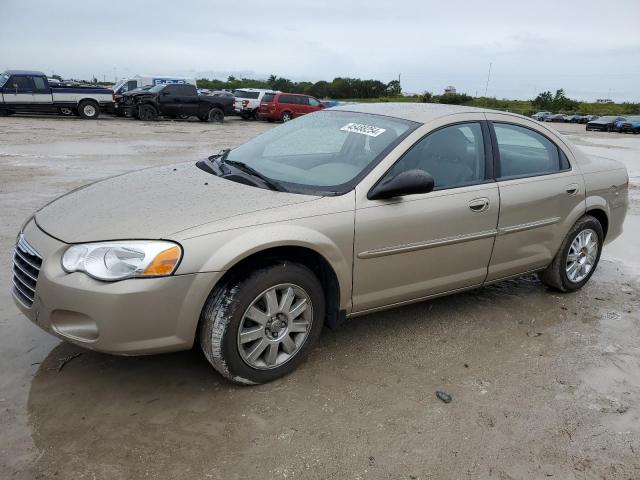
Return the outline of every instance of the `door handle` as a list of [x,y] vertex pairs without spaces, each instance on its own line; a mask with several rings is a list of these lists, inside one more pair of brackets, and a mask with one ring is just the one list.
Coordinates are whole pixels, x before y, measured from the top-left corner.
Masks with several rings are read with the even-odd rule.
[[579,190],[579,186],[576,184],[571,184],[566,186],[566,193],[568,193],[570,195],[575,195],[577,194]]
[[478,213],[486,211],[489,207],[490,202],[488,198],[482,197],[484,198],[479,198],[471,200],[468,204],[469,209],[470,209],[474,212]]

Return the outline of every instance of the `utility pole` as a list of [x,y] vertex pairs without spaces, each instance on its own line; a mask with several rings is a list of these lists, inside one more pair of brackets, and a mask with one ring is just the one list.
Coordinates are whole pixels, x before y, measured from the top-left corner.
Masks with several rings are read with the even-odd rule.
[[490,62],[489,67],[488,74],[486,82],[485,91],[484,96],[487,97],[488,88],[490,77],[492,65],[492,62]]

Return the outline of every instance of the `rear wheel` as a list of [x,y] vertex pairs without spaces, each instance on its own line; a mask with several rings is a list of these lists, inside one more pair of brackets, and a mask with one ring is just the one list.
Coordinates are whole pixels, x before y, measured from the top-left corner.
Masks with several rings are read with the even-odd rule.
[[151,105],[145,104],[147,105],[141,105],[138,109],[138,119],[146,121],[153,121],[157,119],[158,113],[156,109]]
[[283,122],[287,122],[293,119],[291,112],[286,111],[282,114],[281,119]]
[[211,109],[210,109],[208,113],[207,120],[210,122],[219,123],[223,123],[224,121],[224,112],[219,108],[215,107]]
[[82,119],[98,119],[100,112],[99,106],[96,101],[91,100],[82,100],[78,105],[78,113]]
[[324,317],[324,293],[318,278],[304,265],[288,262],[259,269],[244,278],[216,288],[205,305],[200,320],[200,344],[208,360],[223,376],[237,383],[252,384],[268,382],[287,374],[296,368],[309,353],[321,333]]
[[4,117],[12,115],[15,112],[13,112],[9,110],[0,110],[0,117]]
[[542,282],[546,285],[562,292],[568,292],[577,290],[583,287],[594,273],[600,258],[604,237],[602,226],[596,218],[589,215],[585,215],[577,221],[567,235],[552,263],[543,271],[538,274]]

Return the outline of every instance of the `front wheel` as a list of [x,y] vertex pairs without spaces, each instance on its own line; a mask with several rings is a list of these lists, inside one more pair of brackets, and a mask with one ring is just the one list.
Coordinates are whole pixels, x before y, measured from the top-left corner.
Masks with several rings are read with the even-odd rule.
[[200,322],[200,344],[205,355],[214,368],[224,376],[237,383],[256,384],[268,382],[290,373],[304,360],[319,337],[323,325],[325,300],[322,286],[316,276],[307,267],[295,263],[287,262],[259,269],[244,278],[216,288],[209,298],[202,312]]
[[138,110],[138,119],[145,121],[153,121],[157,119],[158,113],[156,109],[151,105],[141,105]]
[[562,292],[569,292],[577,290],[583,287],[594,273],[600,258],[604,237],[602,226],[596,218],[590,215],[586,215],[577,221],[567,235],[552,263],[543,271],[538,274],[543,284]]
[[78,113],[82,119],[96,119],[99,117],[100,111],[98,104],[94,101],[90,100],[82,100],[78,105]]

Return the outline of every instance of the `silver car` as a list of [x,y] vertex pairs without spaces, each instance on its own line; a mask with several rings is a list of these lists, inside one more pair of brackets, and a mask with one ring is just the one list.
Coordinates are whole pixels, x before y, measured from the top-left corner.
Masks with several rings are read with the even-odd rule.
[[189,349],[197,340],[209,361],[224,376],[238,383],[265,383],[292,371],[306,357],[326,324],[334,327],[350,317],[477,287],[534,271],[544,283],[557,291],[570,292],[582,287],[594,273],[604,244],[620,236],[628,202],[628,175],[624,166],[612,160],[589,158],[545,125],[515,114],[457,106],[414,104],[365,104],[333,108],[308,115],[270,130],[239,147],[199,161],[148,169],[108,179],[74,191],[45,206],[26,222],[18,237],[13,264],[13,295],[20,310],[36,324],[61,338],[90,349],[119,354],[144,354]]

